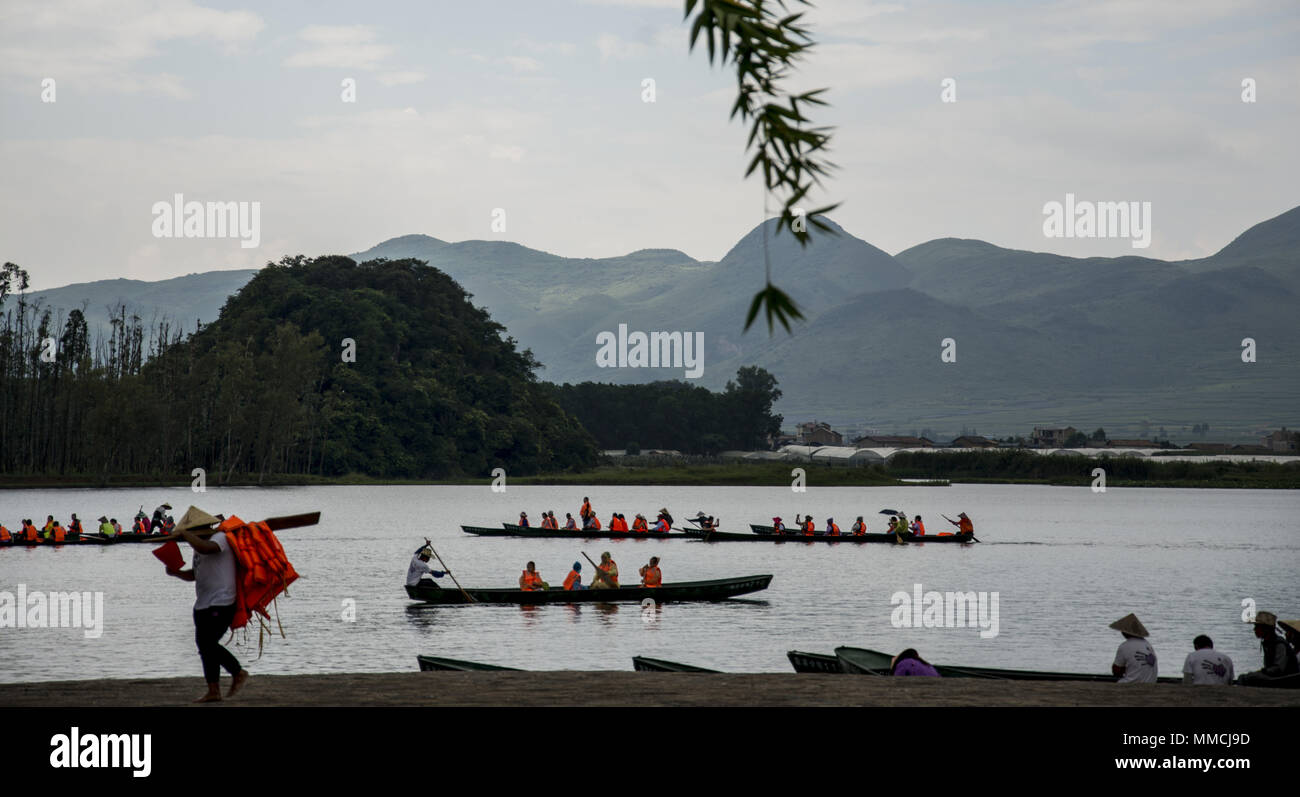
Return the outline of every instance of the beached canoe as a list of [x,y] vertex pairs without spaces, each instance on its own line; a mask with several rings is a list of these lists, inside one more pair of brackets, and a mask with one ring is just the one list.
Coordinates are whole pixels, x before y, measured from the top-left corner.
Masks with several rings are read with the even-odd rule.
[[[689,532],[692,536],[712,542],[735,541],[761,542],[836,543],[860,544],[867,543],[897,543],[898,539],[895,534],[883,533],[869,533],[861,535],[846,533],[836,536],[821,534],[811,536],[788,530],[783,534],[774,533],[773,527],[750,524],[751,534],[718,531],[710,532]],[[976,542],[973,534],[926,535],[919,537],[908,533],[901,536],[902,542],[929,543],[969,543]]]
[[483,589],[470,587],[464,591],[454,588],[442,588],[427,581],[415,586],[406,586],[407,593],[412,599],[432,604],[455,604],[478,603],[534,605],[553,603],[604,602],[640,602],[648,598],[658,603],[698,601],[717,601],[766,589],[773,576],[766,574],[734,578],[688,582],[666,583],[657,588],[649,588],[638,585],[626,585],[616,589],[592,589],[567,591],[560,589],[525,591],[514,588]]
[[[943,665],[932,664],[942,677],[977,678],[1004,680],[1061,681],[1113,682],[1119,679],[1110,674],[1070,673]],[[844,672],[853,674],[888,675],[892,659],[892,655],[873,650],[849,647],[840,647],[834,650]],[[1181,678],[1160,677],[1158,683],[1181,683]]]
[[417,661],[421,671],[521,671],[515,668],[454,659],[421,655],[417,655]]
[[719,673],[720,671],[664,660],[637,656],[632,658],[635,671],[648,672],[681,672],[704,673]]
[[800,651],[788,651],[787,656],[794,670],[799,673],[821,673],[840,674],[844,672],[836,655],[815,653]]
[[467,526],[462,524],[461,529],[467,533],[483,536],[495,536],[526,537],[543,539],[556,538],[583,539],[694,539],[691,534],[680,532],[634,532],[610,531],[606,529],[591,530],[544,529],[537,527],[523,527],[512,524],[503,524],[502,528]]

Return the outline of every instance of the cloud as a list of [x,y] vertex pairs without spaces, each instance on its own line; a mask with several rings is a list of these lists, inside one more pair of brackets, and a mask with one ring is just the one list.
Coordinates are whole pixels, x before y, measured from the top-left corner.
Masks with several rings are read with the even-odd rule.
[[379,43],[377,32],[370,26],[354,25],[350,26],[310,26],[300,31],[299,38],[308,44],[308,48],[286,58],[285,65],[291,67],[323,67],[371,70],[377,69],[396,51],[392,46]]
[[408,85],[424,81],[427,77],[425,73],[416,71],[403,71],[401,72],[390,72],[379,75],[377,79],[383,86],[391,86]]
[[489,157],[493,159],[502,160],[508,160],[516,163],[521,162],[526,151],[521,147],[513,145],[496,145],[490,150]]
[[182,79],[175,74],[146,71],[139,62],[161,55],[164,45],[181,40],[212,44],[224,55],[236,54],[265,28],[262,19],[252,11],[208,9],[188,0],[121,0],[115,3],[51,3],[40,0],[6,0],[0,8],[0,77],[26,79],[52,77],[63,87],[72,84],[82,89],[123,93],[148,93],[180,98],[191,96]]
[[602,33],[597,37],[596,44],[602,60],[620,60],[644,57],[649,51],[649,47],[641,42],[626,40],[614,33]]
[[502,59],[505,63],[520,72],[536,72],[541,70],[542,66],[540,62],[533,58],[525,56],[507,56]]

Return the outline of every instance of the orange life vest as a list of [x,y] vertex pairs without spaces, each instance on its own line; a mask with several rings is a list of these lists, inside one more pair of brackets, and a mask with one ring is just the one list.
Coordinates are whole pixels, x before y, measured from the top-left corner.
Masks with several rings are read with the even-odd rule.
[[841,534],[840,527],[836,524],[832,523],[829,533],[830,536],[840,536]]
[[959,522],[959,533],[965,534],[966,533],[973,533],[973,522],[968,518],[962,518]]
[[0,523],[0,542],[4,542],[6,543],[11,541],[12,537],[10,531]]
[[143,518],[137,518],[133,526],[133,532],[143,534],[148,533],[149,529]]
[[599,519],[593,515],[591,516],[592,524],[591,528],[594,530],[599,530],[602,528]]
[[632,530],[641,532],[648,531],[647,521],[643,518],[637,517],[633,523]]
[[661,518],[657,520],[655,530],[656,532],[665,533],[670,531],[670,527],[666,519]]
[[573,590],[575,582],[580,581],[581,575],[576,571],[571,570],[564,582],[563,588],[567,591]]
[[61,543],[65,541],[66,537],[65,528],[57,524],[53,528],[53,538],[56,543]]
[[614,587],[619,587],[618,580],[616,575],[611,575],[611,572],[616,565],[616,563],[612,559],[609,565],[597,565],[597,569],[601,571],[604,576],[603,580]]
[[523,585],[522,589],[525,591],[532,591],[541,590],[543,581],[537,572],[522,571]]
[[69,531],[79,534],[82,532],[82,528],[81,524],[79,520],[73,520],[69,527]]
[[805,521],[804,528],[804,532],[805,536],[813,536],[815,533],[815,526],[814,522],[810,519]]
[[585,518],[592,514],[591,506],[589,502],[584,501],[580,510],[580,517]]
[[218,530],[226,533],[226,539],[236,558],[237,568],[235,614],[230,627],[236,629],[243,627],[254,613],[269,619],[267,608],[298,576],[275,535],[264,522],[247,523],[232,515],[218,526]]
[[856,520],[852,528],[853,534],[856,536],[861,536],[865,534],[866,530],[865,523]]
[[643,572],[643,586],[650,587],[656,588],[662,586],[662,575],[659,566],[647,566]]
[[917,520],[915,535],[918,536],[924,536],[926,532],[923,522]]
[[35,542],[39,540],[38,531],[34,524],[25,524],[24,529],[25,540],[29,542]]

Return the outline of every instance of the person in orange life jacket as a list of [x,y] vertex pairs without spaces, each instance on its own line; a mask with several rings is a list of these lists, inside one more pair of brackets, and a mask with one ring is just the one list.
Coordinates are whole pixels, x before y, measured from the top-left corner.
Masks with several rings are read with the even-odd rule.
[[227,632],[234,617],[237,594],[237,561],[224,532],[219,531],[205,539],[194,532],[218,525],[220,519],[192,506],[177,525],[177,531],[195,552],[192,568],[188,570],[167,570],[169,575],[195,583],[196,597],[194,608],[195,637],[208,689],[207,693],[195,702],[212,702],[222,700],[219,681],[221,668],[226,669],[233,678],[227,697],[231,697],[243,687],[249,676],[236,657],[220,644],[222,636]]
[[810,514],[804,516],[804,532],[805,536],[812,536],[816,534],[815,523]]
[[828,518],[827,521],[826,534],[830,536],[841,536],[841,531],[839,526],[834,522],[833,518]]
[[83,529],[80,521],[76,513],[72,513],[71,517],[71,521],[66,530],[70,533],[81,534]]
[[648,531],[648,524],[644,515],[640,513],[636,513],[632,526],[632,530],[638,532],[644,532]]
[[851,530],[854,536],[860,536],[866,534],[866,528],[863,516],[858,516]]
[[112,518],[110,521],[115,531],[115,534],[119,535],[122,534],[122,528],[120,524],[116,519],[117,518]]
[[948,521],[959,528],[958,533],[960,534],[973,533],[973,524],[969,517],[963,512],[959,514],[960,521],[954,521],[950,520]]
[[660,508],[658,515],[666,520],[668,526],[671,526],[674,521],[673,517],[666,508]]
[[519,586],[522,591],[538,591],[547,589],[549,585],[544,582],[536,570],[534,561],[529,561],[521,575],[519,581]]
[[577,526],[575,521],[571,514],[572,513],[566,513],[566,524],[564,528],[567,530],[577,530]]
[[772,517],[773,525],[773,534],[784,534],[786,529],[785,525],[780,517]]
[[658,566],[660,559],[656,556],[652,556],[647,565],[642,566],[639,570],[642,580],[642,586],[650,588],[656,588],[662,586],[662,574]]
[[925,529],[921,515],[916,515],[914,521],[909,528],[915,536],[925,536]]
[[8,543],[12,542],[12,536],[10,531],[0,522],[0,543]]
[[39,541],[38,531],[31,519],[25,519],[23,522],[23,529],[24,541],[29,542],[35,542]]
[[519,520],[517,525],[526,528],[530,527],[530,523],[528,518],[526,512],[521,512]]
[[139,512],[135,517],[132,528],[133,533],[145,534],[149,533],[149,521],[147,517],[143,512]]
[[581,505],[579,517],[585,521],[590,516],[594,515],[589,499],[590,498],[584,496],[582,506]]
[[428,546],[421,546],[415,553],[408,567],[408,572],[406,582],[406,586],[413,586],[422,585],[426,587],[441,588],[434,580],[448,575],[449,571],[440,571],[435,569],[429,564],[433,554],[432,548]]
[[162,532],[165,534],[170,534],[174,532],[175,526],[175,520],[171,515],[167,515],[162,526]]
[[589,524],[586,528],[593,530],[601,530],[602,526],[597,516],[593,514],[588,517]]
[[621,531],[620,519],[618,513],[612,513],[608,526],[609,531]]
[[591,589],[618,588],[618,569],[609,552],[603,552],[591,585]]
[[66,530],[56,520],[52,532],[52,540],[56,543],[63,543],[66,539]]
[[587,589],[587,587],[581,583],[581,572],[582,568],[581,563],[575,561],[570,572],[566,578],[563,587],[566,591]]
[[150,533],[161,530],[164,524],[166,512],[172,509],[171,504],[164,503],[155,508],[148,529]]
[[669,532],[671,527],[667,518],[661,515],[657,519],[654,531],[660,533],[665,533]]

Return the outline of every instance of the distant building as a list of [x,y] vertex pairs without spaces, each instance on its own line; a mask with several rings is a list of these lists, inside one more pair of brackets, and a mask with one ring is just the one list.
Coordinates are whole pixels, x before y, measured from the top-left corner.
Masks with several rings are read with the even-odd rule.
[[998,443],[981,436],[975,435],[965,435],[956,438],[951,442],[951,447],[958,448],[991,448],[998,447]]
[[934,442],[927,438],[921,437],[886,435],[867,435],[852,441],[854,445],[861,448],[926,448],[934,446]]
[[1296,452],[1300,446],[1300,432],[1290,431],[1284,426],[1282,429],[1271,433],[1262,440],[1263,446],[1277,453],[1289,453]]
[[1064,447],[1067,441],[1079,431],[1073,427],[1058,428],[1034,427],[1029,445],[1037,447]]
[[797,424],[797,443],[804,445],[824,445],[839,446],[843,444],[843,438],[841,434],[832,430],[828,423],[814,421]]

